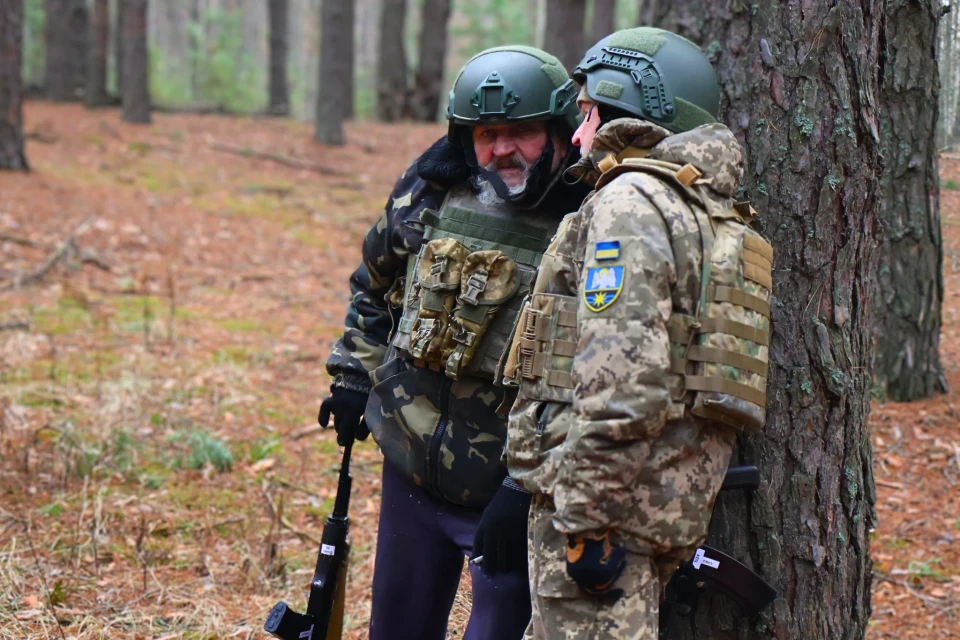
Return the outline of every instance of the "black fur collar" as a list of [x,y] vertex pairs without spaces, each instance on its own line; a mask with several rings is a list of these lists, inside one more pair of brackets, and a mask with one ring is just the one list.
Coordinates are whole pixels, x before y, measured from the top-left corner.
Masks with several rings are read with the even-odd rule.
[[471,175],[471,170],[467,163],[460,145],[451,143],[446,136],[438,140],[416,160],[416,169],[419,176],[425,180],[449,187],[467,180]]

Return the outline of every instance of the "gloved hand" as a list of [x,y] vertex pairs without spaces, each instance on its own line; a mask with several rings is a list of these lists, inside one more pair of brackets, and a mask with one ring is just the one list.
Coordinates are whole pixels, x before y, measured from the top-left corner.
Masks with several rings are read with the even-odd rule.
[[613,588],[613,584],[621,574],[626,565],[625,550],[610,541],[609,531],[602,532],[568,535],[567,562],[567,573],[586,594],[616,601],[623,594],[623,590]]
[[527,573],[527,524],[531,498],[530,494],[518,488],[512,488],[509,483],[502,485],[484,511],[474,537],[473,556],[483,556],[481,567],[486,574],[518,572]]
[[368,398],[368,394],[339,387],[331,387],[331,396],[322,402],[319,413],[318,422],[322,426],[327,428],[331,412],[334,416],[334,427],[337,434],[337,441],[340,446],[344,446],[353,439],[364,440],[369,436],[369,431],[363,417]]

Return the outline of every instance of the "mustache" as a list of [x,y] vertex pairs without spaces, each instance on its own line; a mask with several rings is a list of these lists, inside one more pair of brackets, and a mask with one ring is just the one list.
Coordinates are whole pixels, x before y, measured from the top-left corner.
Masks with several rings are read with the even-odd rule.
[[517,151],[513,155],[497,158],[496,158],[487,165],[485,169],[492,171],[511,168],[518,168],[527,171],[530,165]]

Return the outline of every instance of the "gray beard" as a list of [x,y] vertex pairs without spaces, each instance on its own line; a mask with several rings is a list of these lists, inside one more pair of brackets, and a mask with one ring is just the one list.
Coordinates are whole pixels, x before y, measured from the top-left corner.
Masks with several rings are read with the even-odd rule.
[[[476,175],[473,179],[473,185],[477,190],[477,199],[483,205],[488,206],[504,204],[504,200],[499,195],[491,183],[486,179]],[[507,193],[513,198],[520,196],[526,190],[529,177],[525,174],[522,182],[513,187],[508,187]]]

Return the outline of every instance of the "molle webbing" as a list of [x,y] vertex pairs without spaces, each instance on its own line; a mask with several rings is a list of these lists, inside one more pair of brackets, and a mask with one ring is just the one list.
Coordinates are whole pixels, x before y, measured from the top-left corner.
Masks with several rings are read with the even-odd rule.
[[442,216],[426,209],[421,215],[421,221],[426,225],[424,241],[439,237],[449,237],[460,241],[473,250],[499,249],[517,263],[537,267],[553,233],[546,233],[544,228],[516,219],[510,219],[446,205]]

